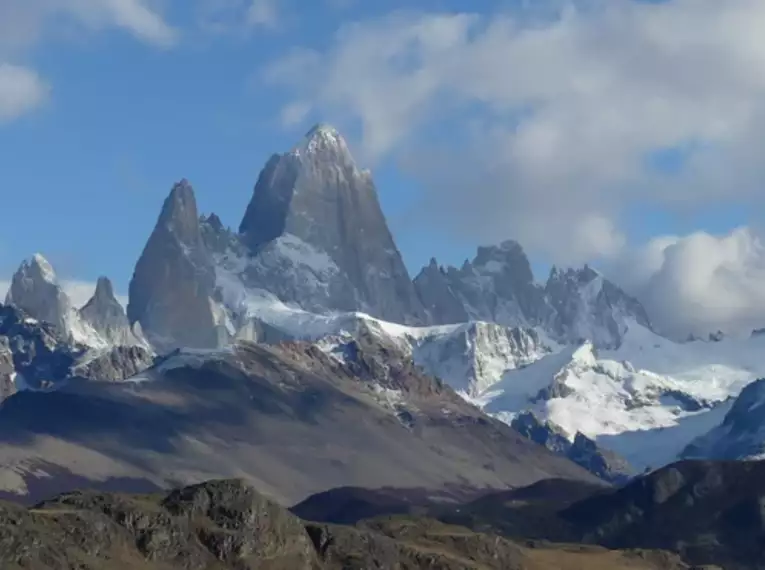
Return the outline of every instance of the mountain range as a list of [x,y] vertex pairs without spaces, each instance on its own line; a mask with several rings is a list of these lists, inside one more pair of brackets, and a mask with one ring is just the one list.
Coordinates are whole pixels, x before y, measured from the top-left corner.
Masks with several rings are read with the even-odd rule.
[[565,477],[597,484],[618,483],[682,457],[751,459],[762,454],[765,426],[759,378],[765,376],[762,334],[743,339],[720,336],[680,343],[657,333],[641,303],[593,268],[552,269],[545,283],[536,282],[525,250],[515,240],[481,248],[460,267],[444,267],[434,259],[413,278],[408,273],[379,204],[372,174],[358,166],[342,136],[331,125],[316,125],[289,151],[271,156],[260,174],[238,228],[229,229],[215,213],[200,214],[191,184],[185,179],[173,185],[134,269],[126,308],[118,302],[109,278],[100,278],[90,302],[74,308],[48,262],[40,253],[23,262],[13,278],[0,317],[0,493],[30,501],[86,481],[105,488],[122,485],[148,491],[218,477],[243,477],[283,503],[341,485],[444,489],[459,498],[480,489],[525,485],[549,477]]

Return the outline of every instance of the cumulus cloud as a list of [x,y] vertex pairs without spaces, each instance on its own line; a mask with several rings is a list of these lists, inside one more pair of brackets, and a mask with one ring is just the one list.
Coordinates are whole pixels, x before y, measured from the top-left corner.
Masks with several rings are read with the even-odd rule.
[[0,124],[14,119],[29,112],[39,106],[47,99],[49,88],[36,72],[28,68],[6,64],[0,62]]
[[31,47],[40,41],[46,33],[53,34],[58,26],[74,24],[88,31],[98,31],[110,28],[122,29],[142,41],[162,46],[172,45],[177,39],[178,31],[167,23],[162,15],[157,2],[153,0],[4,0],[0,5],[0,54],[16,53]]
[[1,0],[0,5],[0,123],[7,122],[32,111],[45,101],[49,92],[48,86],[35,70],[13,63],[42,40],[47,33],[57,33],[62,26],[74,25],[87,31],[97,31],[110,28],[125,30],[140,40],[166,48],[176,42],[178,32],[166,23],[152,0]]
[[[759,0],[670,0],[658,3],[629,0],[562,0],[531,9],[493,14],[397,12],[380,19],[353,23],[342,27],[327,50],[300,49],[275,62],[263,73],[266,80],[289,93],[282,116],[289,123],[306,111],[360,132],[359,148],[365,161],[396,157],[426,188],[419,219],[436,227],[449,227],[476,241],[496,241],[510,236],[521,240],[528,249],[561,264],[617,255],[626,240],[620,228],[626,211],[635,204],[650,203],[688,211],[734,197],[753,204],[761,202],[765,163],[760,156],[765,128],[765,78],[760,71],[765,63],[765,4]],[[661,157],[675,156],[673,168],[663,169]],[[448,125],[449,138],[441,136]]]
[[760,235],[748,228],[741,227],[726,235],[713,235],[701,232],[682,237],[668,236],[653,239],[647,245],[625,255],[606,270],[607,274],[642,300],[659,330],[680,338],[693,334],[702,335],[719,330],[734,333],[747,333],[765,325],[765,243]]

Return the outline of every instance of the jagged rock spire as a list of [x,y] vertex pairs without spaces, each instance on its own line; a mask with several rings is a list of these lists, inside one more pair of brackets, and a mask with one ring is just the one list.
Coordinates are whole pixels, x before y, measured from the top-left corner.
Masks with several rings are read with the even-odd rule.
[[49,262],[42,254],[36,253],[30,258],[22,262],[12,279],[6,298],[6,304],[18,307],[35,319],[47,322],[57,327],[63,333],[69,327],[69,316],[72,309],[70,299],[64,292],[59,284],[55,271]]
[[153,346],[161,350],[169,350],[177,347],[208,348],[217,347],[221,342],[213,297],[215,286],[215,272],[210,255],[203,242],[197,205],[191,184],[184,179],[174,185],[164,203],[156,225],[136,265],[129,287],[128,320],[132,326],[139,324]]
[[148,346],[148,342],[142,336],[131,327],[122,304],[116,298],[111,280],[101,275],[98,279],[94,294],[91,298],[79,311],[80,318],[85,322],[109,344],[115,346]]

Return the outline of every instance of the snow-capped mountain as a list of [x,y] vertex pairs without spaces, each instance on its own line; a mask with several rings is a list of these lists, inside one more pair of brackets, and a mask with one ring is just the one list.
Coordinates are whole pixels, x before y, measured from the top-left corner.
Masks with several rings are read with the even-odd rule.
[[[76,342],[104,351],[116,346],[151,348],[161,355],[177,349],[198,350],[203,355],[242,340],[271,344],[293,339],[308,340],[337,360],[344,360],[348,344],[361,335],[371,335],[409,357],[430,374],[443,380],[470,402],[510,424],[533,415],[565,454],[574,454],[592,470],[608,471],[605,448],[616,451],[638,470],[672,461],[692,440],[719,425],[735,398],[746,385],[765,372],[760,356],[764,335],[745,340],[716,336],[705,342],[696,340],[679,344],[655,334],[643,305],[592,268],[553,269],[544,284],[535,282],[528,256],[516,241],[478,248],[475,258],[459,267],[441,267],[435,259],[411,281],[382,213],[371,174],[357,166],[342,135],[327,125],[317,125],[289,152],[272,156],[261,172],[238,230],[227,228],[216,214],[200,215],[192,186],[185,180],[173,185],[131,278],[127,314],[121,308],[107,279],[99,280],[93,299],[78,312],[60,288],[50,265],[39,255],[24,263],[15,276],[7,300],[34,318],[52,323]],[[97,361],[81,375],[114,375],[142,359],[124,352]],[[0,392],[11,384],[6,352],[0,344]]]
[[494,323],[474,322],[454,327],[431,327],[429,333],[409,336],[420,339],[414,346],[412,352],[415,362],[450,385],[461,394],[474,398],[488,389],[509,371],[522,368],[551,353],[555,345],[545,338],[535,329],[502,326]]
[[23,261],[13,277],[5,300],[6,304],[16,306],[35,318],[53,325],[60,331],[67,331],[75,342],[92,343],[100,341],[97,337],[95,331],[82,321],[79,317],[69,298],[60,286],[55,272],[49,262],[40,254],[36,254],[30,259]]
[[544,287],[535,283],[528,258],[520,245],[513,241],[507,241],[497,246],[479,248],[476,257],[458,269],[453,267],[442,268],[434,258],[415,278],[414,283],[433,323],[449,323],[472,319],[512,326],[539,327],[545,330],[549,336],[562,343],[577,343],[590,339],[597,347],[618,347],[629,326],[635,324],[651,330],[649,318],[641,304],[603,276],[587,266],[579,270],[561,270],[553,268]]
[[765,344],[763,337],[744,339],[727,338],[718,342],[693,342],[678,344],[640,328],[628,330],[621,347],[613,350],[597,349],[589,342],[579,346],[568,346],[521,369],[508,371],[500,380],[475,398],[484,410],[510,422],[520,413],[529,410],[561,427],[572,442],[579,432],[621,455],[637,469],[660,466],[676,459],[692,440],[720,424],[738,394],[755,379],[765,374],[765,362],[761,357]]
[[[239,229],[242,242],[257,262],[244,270],[243,279],[248,286],[264,288],[278,294],[281,299],[312,310],[362,311],[390,321],[405,323],[424,323],[425,314],[381,210],[371,173],[358,167],[343,137],[332,126],[319,124],[310,130],[302,141],[289,152],[271,157],[261,173]],[[290,269],[297,266],[299,275],[290,275]]]

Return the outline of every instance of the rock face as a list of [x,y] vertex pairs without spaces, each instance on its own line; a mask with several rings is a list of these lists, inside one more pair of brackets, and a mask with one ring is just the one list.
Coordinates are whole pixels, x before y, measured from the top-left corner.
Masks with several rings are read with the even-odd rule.
[[599,446],[596,442],[579,432],[574,437],[573,442],[562,429],[551,422],[540,419],[532,412],[522,412],[513,419],[511,426],[522,435],[556,453],[566,457],[609,483],[621,484],[625,483],[630,479],[634,472],[627,462],[616,454]]
[[496,247],[480,247],[473,261],[467,262],[459,269],[453,267],[439,268],[435,260],[414,279],[420,298],[430,305],[432,322],[445,323],[451,322],[463,312],[471,319],[493,322],[510,326],[522,326],[544,322],[551,310],[546,304],[543,291],[535,285],[529,261],[519,244],[513,241],[507,241]]
[[765,453],[765,379],[760,379],[746,386],[736,399],[720,425],[691,442],[683,452],[681,457],[690,458],[719,459],[741,459],[762,458]]
[[[358,168],[342,136],[329,125],[317,125],[306,136],[303,142],[286,154],[273,156],[260,174],[253,196],[239,228],[243,241],[252,253],[274,257],[311,259],[317,269],[329,272],[324,308],[331,310],[360,310],[390,321],[402,323],[417,323],[425,320],[425,315],[381,210],[371,174]],[[281,299],[302,304],[308,296],[295,291],[293,297]],[[278,275],[272,274],[263,279],[265,284],[278,279]],[[278,265],[278,258],[263,262],[268,267]]]
[[152,345],[163,351],[179,347],[204,348],[216,347],[228,341],[223,312],[213,298],[216,278],[211,258],[203,242],[196,202],[191,185],[185,179],[175,185],[165,202],[156,225],[137,263],[129,287],[129,300],[127,316],[132,326],[138,323]]
[[50,324],[33,319],[14,306],[0,305],[0,374],[4,379],[6,397],[13,395],[16,391],[25,389],[44,390],[67,378],[70,374],[71,369],[84,352],[84,348],[71,345],[65,337],[61,335],[57,329]]
[[579,341],[588,340],[600,347],[617,347],[631,321],[650,330],[651,325],[645,309],[637,300],[631,297],[614,284],[586,265],[582,270],[561,270],[553,268],[545,288],[546,298],[554,310],[551,328],[557,338]]
[[148,348],[148,343],[143,337],[138,326],[135,330],[130,325],[124,309],[115,296],[111,281],[105,277],[99,277],[94,295],[79,311],[80,317],[94,329],[109,344],[115,346],[143,346]]
[[68,297],[61,288],[56,275],[50,263],[40,254],[36,254],[30,259],[24,261],[14,275],[5,301],[6,305],[14,305],[34,318],[51,324],[63,332],[70,330],[75,313]]
[[113,347],[79,359],[69,372],[69,376],[73,378],[82,378],[102,382],[116,382],[130,378],[152,366],[155,360],[153,352],[142,346],[127,346],[123,345]]
[[469,319],[493,322],[509,326],[535,326],[543,328],[558,342],[575,343],[588,339],[600,347],[618,347],[631,322],[651,329],[647,315],[640,303],[591,269],[560,271],[554,268],[545,286],[536,285],[529,261],[520,245],[513,241],[507,241],[496,247],[480,247],[474,260],[466,263],[459,269],[452,267],[442,269],[434,259],[414,280],[418,294],[427,308],[432,322],[443,324]]

